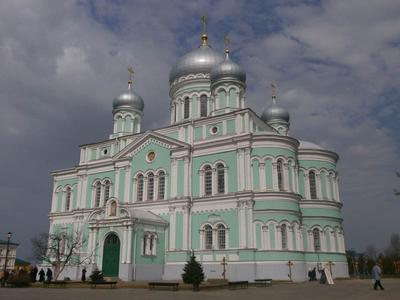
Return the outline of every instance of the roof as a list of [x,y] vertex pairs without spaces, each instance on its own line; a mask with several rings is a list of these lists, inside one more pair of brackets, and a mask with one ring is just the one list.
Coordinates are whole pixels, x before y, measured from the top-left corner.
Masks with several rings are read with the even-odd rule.
[[31,265],[31,263],[22,259],[18,258],[16,258],[15,261],[15,265]]
[[300,149],[312,149],[321,150],[325,150],[325,149],[318,145],[314,143],[306,141],[299,140],[300,143],[299,148]]
[[131,218],[133,218],[141,220],[147,220],[162,223],[168,224],[168,222],[167,222],[159,216],[153,213],[152,212],[134,208],[125,208],[129,211]]
[[[0,240],[0,245],[7,245],[7,241],[5,240]],[[19,244],[18,243],[10,242],[9,241],[9,245],[15,246],[19,246]]]

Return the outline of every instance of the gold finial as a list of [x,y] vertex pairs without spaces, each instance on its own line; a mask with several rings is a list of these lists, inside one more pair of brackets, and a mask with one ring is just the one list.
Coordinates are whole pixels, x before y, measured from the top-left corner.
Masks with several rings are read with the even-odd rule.
[[276,102],[276,91],[277,87],[275,83],[273,81],[271,84],[272,92],[272,96],[273,104],[277,103]]
[[129,66],[128,69],[129,77],[128,84],[131,85],[133,84],[133,77],[134,71],[132,66]]
[[228,34],[225,34],[224,37],[224,49],[225,53],[229,53],[230,52],[229,47],[230,43],[230,39],[228,38]]
[[202,46],[207,46],[207,39],[208,39],[206,31],[207,19],[207,18],[204,14],[201,19],[202,21]]

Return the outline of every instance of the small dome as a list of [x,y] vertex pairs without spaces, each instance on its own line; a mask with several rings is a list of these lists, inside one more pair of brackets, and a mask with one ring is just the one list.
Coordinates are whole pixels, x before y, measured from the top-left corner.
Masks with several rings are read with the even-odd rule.
[[244,70],[236,63],[229,59],[229,52],[227,51],[226,53],[225,60],[216,66],[211,70],[210,76],[211,82],[214,82],[220,79],[224,78],[228,78],[240,81],[244,83],[245,83],[246,79],[246,74]]
[[182,76],[190,74],[203,73],[210,73],[212,68],[223,61],[223,56],[210,48],[207,44],[205,44],[181,57],[175,65],[170,71],[169,80],[170,84],[176,79]]
[[261,116],[262,120],[265,122],[278,121],[282,120],[286,122],[289,122],[290,118],[289,113],[285,108],[278,106],[274,101],[273,104],[269,107],[264,110]]
[[131,84],[129,84],[128,91],[120,95],[113,100],[113,109],[128,108],[134,109],[142,112],[144,108],[144,102],[142,98],[132,90]]

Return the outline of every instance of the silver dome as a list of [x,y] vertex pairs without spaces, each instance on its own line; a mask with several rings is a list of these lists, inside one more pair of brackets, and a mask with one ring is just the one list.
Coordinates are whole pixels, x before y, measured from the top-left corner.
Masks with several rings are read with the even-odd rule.
[[264,110],[261,116],[262,120],[265,122],[278,121],[282,121],[289,122],[290,119],[289,112],[284,108],[276,105],[276,103],[273,103],[272,105]]
[[170,84],[176,79],[182,76],[190,74],[203,73],[210,73],[212,68],[224,60],[223,55],[220,54],[213,50],[207,45],[203,45],[198,48],[186,54],[178,60],[174,67],[170,70],[169,80]]
[[224,61],[216,66],[211,70],[210,76],[211,82],[214,82],[222,78],[230,78],[235,79],[244,83],[245,83],[246,79],[246,74],[244,70],[236,63],[231,60],[230,60],[228,52],[226,52],[226,56]]
[[127,92],[120,95],[113,100],[113,109],[125,108],[129,108],[137,110],[142,112],[144,108],[144,102],[142,98],[132,90],[131,86],[130,84]]

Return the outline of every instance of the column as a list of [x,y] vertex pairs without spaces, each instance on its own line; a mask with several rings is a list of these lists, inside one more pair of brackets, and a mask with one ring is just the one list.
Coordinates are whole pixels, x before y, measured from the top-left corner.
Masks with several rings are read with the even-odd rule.
[[275,228],[275,249],[281,250],[282,248],[282,231],[280,226],[278,225],[276,225]]
[[131,183],[130,185],[131,173],[131,168],[129,165],[125,167],[125,179],[124,196],[124,203],[126,204],[130,202],[130,191]]
[[[82,175],[78,175],[77,191],[76,196],[77,194],[76,205],[75,209],[79,209],[83,207],[81,205],[82,199],[81,201],[82,195],[82,182],[83,180]],[[71,203],[72,205],[72,202]]]
[[263,225],[262,228],[262,249],[267,250],[271,249],[270,248],[270,236],[269,229],[267,225]]
[[127,248],[127,256],[126,263],[130,264],[131,263],[132,251],[132,224],[128,225],[127,236],[128,243]]
[[188,195],[189,185],[188,187],[189,179],[189,157],[187,156],[185,157],[184,158],[184,180],[183,185],[184,183],[183,190],[183,196],[188,196],[189,194]]
[[246,246],[246,229],[245,218],[244,203],[241,201],[239,201],[237,205],[238,209],[239,221],[239,248],[245,248]]
[[247,216],[248,224],[247,228],[248,238],[248,247],[251,248],[255,248],[254,241],[255,240],[254,235],[253,216],[253,210],[254,202],[253,200],[249,200],[246,202],[247,210]]
[[57,186],[55,185],[57,184],[54,180],[53,185],[53,192],[52,197],[51,212],[55,212],[56,211],[58,196],[58,192],[56,190]]
[[334,181],[334,186],[336,194],[336,199],[339,203],[340,202],[339,187],[338,188],[339,183],[339,179],[338,176],[335,176]]
[[201,197],[205,195],[204,186],[204,172],[205,171],[201,170],[199,172],[200,183],[199,190],[199,196]]
[[169,249],[170,251],[175,250],[175,246],[176,228],[176,216],[175,207],[171,207],[173,206],[169,207],[170,219],[170,226],[169,228],[170,232],[169,236],[170,238],[169,245]]
[[266,189],[266,178],[265,167],[265,163],[263,162],[264,163],[259,163],[259,178],[260,182],[259,183],[260,191],[265,191]]
[[182,241],[182,248],[185,249],[189,249],[188,245],[188,241],[189,223],[189,215],[190,211],[189,204],[185,204],[187,205],[182,206],[183,215],[183,219],[182,234],[183,234]]
[[284,163],[283,166],[283,177],[284,177],[283,181],[284,189],[285,191],[289,191],[290,190],[289,187],[289,180],[288,171],[289,173],[288,163]]
[[172,158],[171,163],[171,198],[175,198],[177,195],[177,162],[176,158]]
[[250,149],[251,148],[246,148],[245,151],[244,163],[245,169],[246,170],[245,173],[246,186],[246,190],[252,190],[252,184],[251,177],[252,179],[251,168]]
[[143,183],[143,202],[149,201],[148,200],[148,192],[147,194],[148,188],[147,190],[148,184],[148,180],[147,175],[145,178],[144,176]]
[[307,199],[311,199],[310,190],[309,177],[308,173],[304,173],[304,181],[305,197]]
[[313,243],[313,237],[312,230],[308,230],[308,251],[313,252],[315,251]]
[[294,231],[294,227],[289,225],[288,227],[287,225],[287,246],[288,250],[292,250],[294,249],[293,244]]
[[273,169],[272,167],[272,177],[273,189],[274,191],[278,191],[279,190],[278,183],[278,179],[277,164],[278,163],[274,162],[272,164]]
[[120,170],[121,169],[117,168],[115,170],[115,182],[114,197],[119,199],[119,188],[120,174]]
[[89,224],[89,232],[88,243],[87,252],[87,256],[91,256],[92,255],[93,243],[93,230],[91,226]]
[[293,163],[292,167],[291,165],[291,170],[288,170],[291,172],[292,176],[292,183],[291,188],[292,192],[298,192],[297,188],[296,187],[297,178],[296,167],[295,163]]
[[121,263],[126,263],[127,251],[126,247],[127,241],[127,229],[125,225],[123,228],[123,235],[121,243],[122,249],[121,248],[122,254],[122,259]]
[[330,175],[329,173],[325,173],[325,177],[326,189],[327,198],[330,200],[332,200],[331,188],[330,181]]
[[242,164],[243,149],[237,149],[237,169],[238,175],[237,173],[238,183],[238,189],[239,191],[243,191],[244,187],[244,170]]
[[326,236],[325,231],[321,230],[320,233],[320,247],[322,252],[326,252],[327,248],[326,241]]
[[216,168],[212,168],[212,195],[216,195],[218,193],[217,176],[217,172]]
[[322,194],[321,181],[321,177],[320,173],[317,173],[316,175],[316,179],[317,195],[317,199],[322,199]]

